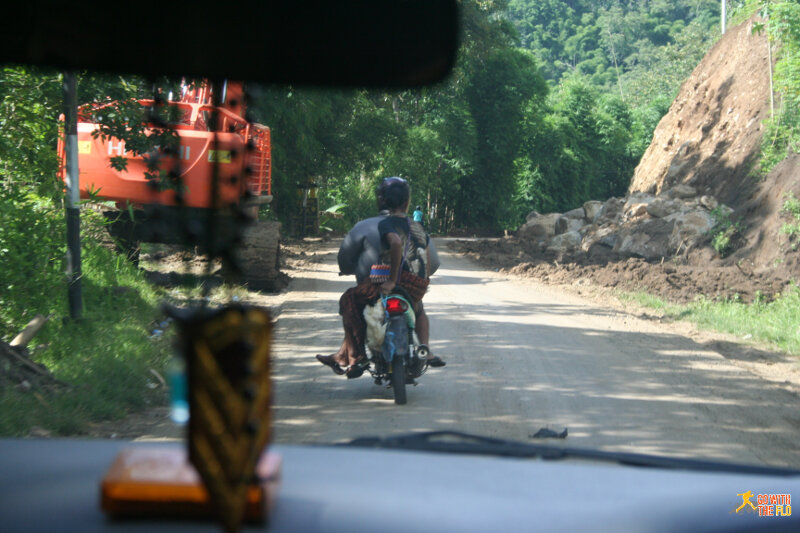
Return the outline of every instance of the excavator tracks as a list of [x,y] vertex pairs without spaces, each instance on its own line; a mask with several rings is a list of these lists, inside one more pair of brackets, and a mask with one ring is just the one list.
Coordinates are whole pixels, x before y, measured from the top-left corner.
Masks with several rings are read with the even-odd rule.
[[[235,242],[232,251],[234,265],[223,263],[222,276],[227,282],[245,285],[249,290],[264,291],[274,291],[280,289],[280,250],[281,226],[280,222],[269,220],[258,220],[242,228],[240,222],[234,216],[219,216],[213,220],[213,233],[209,236],[194,236],[197,252],[206,253],[210,250],[222,251]],[[202,229],[208,215],[200,210],[183,212],[170,208],[134,211],[132,218],[127,211],[105,211],[108,222],[107,226],[109,233],[121,252],[125,252],[130,260],[137,261],[140,242],[186,245],[193,242],[188,236],[186,229],[193,227]],[[208,246],[208,240],[214,242],[212,246]]]
[[272,291],[278,288],[280,271],[279,267],[280,235],[281,224],[275,221],[267,220],[260,220],[247,227],[244,231],[242,242],[236,252],[236,258],[241,271],[241,280],[250,290],[265,291]]

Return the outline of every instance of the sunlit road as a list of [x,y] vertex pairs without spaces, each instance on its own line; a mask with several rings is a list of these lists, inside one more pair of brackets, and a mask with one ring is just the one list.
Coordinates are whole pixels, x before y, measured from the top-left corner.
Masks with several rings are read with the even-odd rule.
[[315,361],[314,354],[334,351],[342,337],[337,299],[354,281],[337,275],[334,244],[321,250],[325,260],[291,272],[294,280],[277,320],[275,355],[275,441],[282,443],[333,443],[367,435],[385,435],[424,430],[454,430],[530,442],[531,436],[544,426],[558,432],[568,428],[568,438],[546,442],[576,447],[800,467],[800,401],[798,397],[737,367],[717,353],[687,338],[646,326],[632,318],[528,282],[510,280],[480,268],[464,258],[448,253],[445,243],[438,244],[443,262],[424,301],[431,319],[433,351],[448,361],[446,368],[430,370],[408,393],[408,405],[394,405],[391,389],[376,386],[368,375],[349,381]]

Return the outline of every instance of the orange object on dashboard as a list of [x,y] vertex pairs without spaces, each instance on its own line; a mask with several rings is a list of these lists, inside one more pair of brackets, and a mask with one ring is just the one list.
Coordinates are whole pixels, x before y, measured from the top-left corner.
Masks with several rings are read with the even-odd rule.
[[[156,517],[180,517],[215,518],[215,510],[199,475],[189,461],[184,447],[155,447],[143,446],[122,450],[101,481],[101,506],[104,512],[113,517],[135,517],[139,518]],[[282,460],[280,456],[271,451],[262,455],[256,470],[258,481],[248,489],[244,518],[248,522],[261,522],[271,513],[280,480]]]

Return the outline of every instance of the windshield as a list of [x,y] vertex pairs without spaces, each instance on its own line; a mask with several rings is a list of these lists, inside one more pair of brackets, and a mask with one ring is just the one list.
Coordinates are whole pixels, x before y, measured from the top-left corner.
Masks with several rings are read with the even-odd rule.
[[[509,2],[462,1],[462,39],[455,67],[441,84],[403,90],[330,88],[182,79],[77,73],[75,103],[99,110],[79,115],[74,134],[68,127],[64,72],[10,64],[1,71],[0,286],[0,435],[17,437],[184,438],[187,402],[180,392],[179,315],[165,310],[246,304],[269,310],[271,318],[272,443],[315,444],[427,431],[452,431],[529,443],[792,468],[800,467],[798,328],[799,143],[798,10],[794,1],[766,2],[728,2],[723,20],[717,0],[658,2]],[[407,291],[390,314],[386,297],[398,286]]]

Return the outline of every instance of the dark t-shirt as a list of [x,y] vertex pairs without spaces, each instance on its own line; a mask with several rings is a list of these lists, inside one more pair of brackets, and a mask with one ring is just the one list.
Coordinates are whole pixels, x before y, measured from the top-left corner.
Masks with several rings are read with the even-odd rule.
[[401,238],[405,260],[402,266],[403,270],[409,271],[421,277],[426,278],[425,262],[426,258],[426,251],[429,241],[429,237],[420,224],[412,221],[406,216],[392,216],[387,217],[380,221],[378,226],[381,242],[381,263],[390,265],[390,245],[386,236],[390,233],[395,233]]

